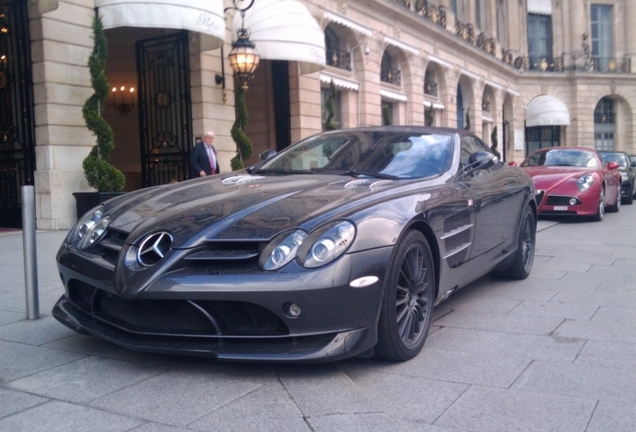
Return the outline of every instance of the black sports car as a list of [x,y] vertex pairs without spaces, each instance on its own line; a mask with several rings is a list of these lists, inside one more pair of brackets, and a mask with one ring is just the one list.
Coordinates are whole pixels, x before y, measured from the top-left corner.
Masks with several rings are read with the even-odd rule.
[[208,356],[226,360],[294,362],[328,361],[359,355],[406,361],[419,353],[426,339],[434,306],[458,289],[488,273],[513,278],[527,278],[533,264],[536,226],[536,205],[532,179],[520,169],[502,164],[474,134],[463,130],[416,127],[373,127],[325,132],[308,138],[246,170],[137,191],[114,199],[87,212],[70,232],[56,256],[65,291],[52,312],[66,326],[135,350]]
[[625,152],[617,151],[597,151],[605,163],[614,162],[619,163],[619,170],[621,178],[621,198],[623,204],[632,204],[634,195],[636,194],[636,163],[632,162],[629,155]]

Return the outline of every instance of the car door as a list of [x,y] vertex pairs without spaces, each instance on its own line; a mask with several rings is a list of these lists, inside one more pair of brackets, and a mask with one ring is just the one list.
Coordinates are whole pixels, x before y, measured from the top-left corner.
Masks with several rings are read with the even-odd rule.
[[[501,245],[506,241],[507,245],[516,234],[523,198],[523,189],[518,181],[516,181],[510,168],[500,161],[490,167],[473,171],[468,173],[464,173],[463,182],[473,197],[473,203],[475,210],[476,229],[470,259],[475,258]],[[487,145],[477,138],[465,135],[461,140],[461,163],[464,168],[469,165],[470,156],[480,151],[491,152]]]

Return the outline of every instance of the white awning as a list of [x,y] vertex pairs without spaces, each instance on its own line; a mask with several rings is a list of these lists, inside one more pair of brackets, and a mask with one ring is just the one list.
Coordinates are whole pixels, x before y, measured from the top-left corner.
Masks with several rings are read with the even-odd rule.
[[[244,26],[250,33],[249,40],[253,42],[262,59],[295,61],[300,63],[302,73],[308,73],[322,70],[326,65],[325,42],[324,34],[317,22],[311,15],[305,6],[296,0],[259,0],[254,2],[253,6],[245,12]],[[233,23],[233,35],[241,26],[241,14],[235,11]]]
[[493,118],[491,116],[483,115],[482,116],[482,121],[485,122],[489,123],[493,123]]
[[381,89],[380,92],[381,97],[387,99],[394,100],[402,102],[407,102],[408,99],[406,94],[404,93],[394,91],[385,89]]
[[321,71],[320,77],[320,81],[329,84],[332,80],[337,88],[338,87],[350,90],[359,91],[360,84],[358,82],[344,78],[335,76]]
[[453,64],[433,55],[429,54],[427,58],[431,62],[433,62],[440,65],[441,66],[451,69],[453,68]]
[[433,102],[432,106],[434,109],[438,109],[442,110],[446,107],[441,103],[439,103]]
[[405,43],[399,40],[389,36],[385,36],[384,39],[384,43],[387,44],[394,46],[406,52],[411,54],[418,55],[420,51],[418,48],[411,45]]
[[527,0],[527,9],[528,13],[534,13],[538,14],[551,15],[552,11],[552,0]]
[[194,31],[206,35],[203,45],[206,50],[219,48],[223,44],[225,37],[225,25],[222,0],[95,0],[95,4],[98,9],[105,30],[120,27],[157,28],[163,28]]
[[360,34],[370,37],[374,34],[371,28],[364,25],[356,22],[351,19],[344,16],[335,12],[328,10],[324,10],[324,18],[332,22],[342,25],[351,29]]
[[562,101],[552,96],[546,95],[541,95],[531,100],[527,107],[525,117],[527,127],[540,126],[568,126],[570,123],[570,117],[568,108]]

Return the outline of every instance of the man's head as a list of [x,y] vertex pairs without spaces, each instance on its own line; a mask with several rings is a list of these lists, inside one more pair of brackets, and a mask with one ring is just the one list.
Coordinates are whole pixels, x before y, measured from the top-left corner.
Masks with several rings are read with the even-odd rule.
[[207,131],[203,136],[203,140],[206,144],[211,145],[213,141],[215,136],[214,132],[210,131]]

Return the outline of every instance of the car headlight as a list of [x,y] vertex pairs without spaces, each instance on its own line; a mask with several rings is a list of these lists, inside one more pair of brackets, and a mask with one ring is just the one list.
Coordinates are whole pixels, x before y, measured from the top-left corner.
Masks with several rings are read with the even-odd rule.
[[85,237],[96,224],[102,219],[104,207],[101,205],[95,207],[84,214],[78,221],[66,237],[65,242],[71,244],[76,242]]
[[593,177],[591,174],[587,174],[577,180],[577,185],[578,189],[582,192],[587,191],[592,185],[594,181]]
[[353,242],[355,236],[356,230],[354,225],[347,221],[340,221],[322,227],[311,233],[300,248],[298,255],[299,259],[304,267],[311,268],[316,268],[327,264],[335,260],[345,252]]
[[275,270],[281,268],[295,258],[299,247],[307,236],[305,232],[301,230],[296,230],[290,234],[278,236],[265,248],[261,254],[259,262],[262,268],[266,270]]
[[628,177],[628,173],[624,172],[622,172],[620,173],[621,177],[621,181],[624,182],[628,181],[629,175]]
[[108,217],[104,217],[91,227],[83,236],[78,242],[77,245],[78,249],[82,250],[87,248],[92,245],[99,240],[100,240],[106,231],[110,218]]

